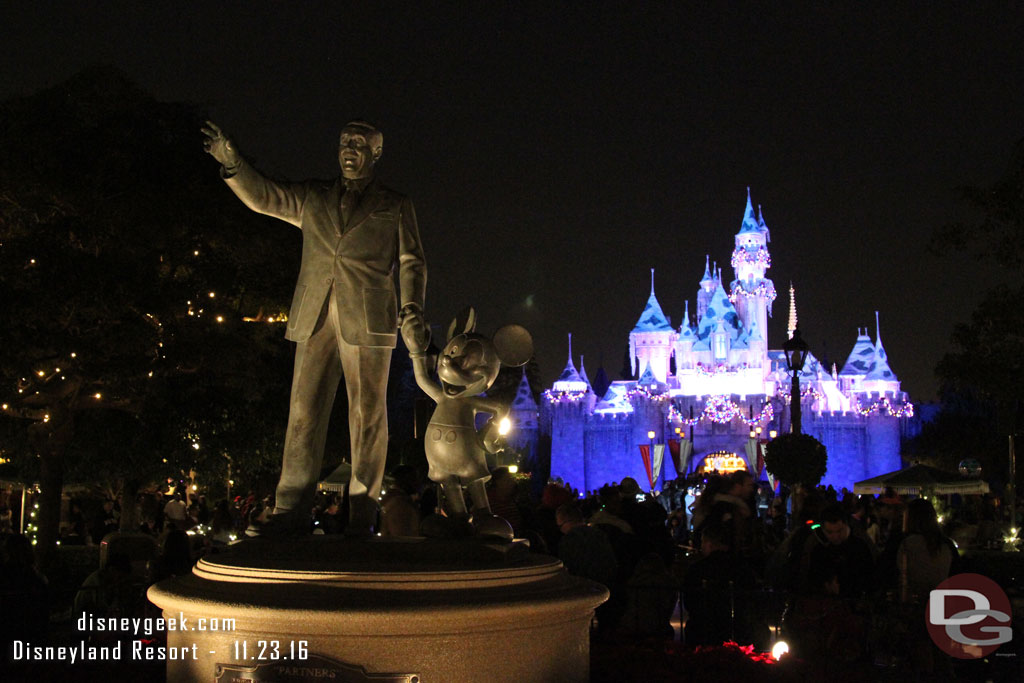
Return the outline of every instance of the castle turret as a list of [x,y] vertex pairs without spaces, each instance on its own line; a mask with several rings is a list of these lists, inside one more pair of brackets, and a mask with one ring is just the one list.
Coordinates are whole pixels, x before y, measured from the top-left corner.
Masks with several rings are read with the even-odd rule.
[[572,393],[587,392],[589,385],[579,374],[572,360],[571,333],[568,334],[569,351],[567,364],[558,378],[554,383],[552,387],[553,391],[557,392]]
[[900,392],[900,383],[887,362],[887,355],[882,344],[878,314],[876,310],[876,340],[873,346],[873,362],[862,382],[862,389],[867,392],[891,393]]
[[748,187],[748,194],[744,215],[739,232],[735,235],[735,245],[731,262],[736,277],[732,283],[730,299],[734,304],[745,328],[749,329],[755,321],[762,334],[766,339],[767,323],[776,294],[773,282],[765,277],[766,271],[771,265],[771,259],[767,247],[769,232],[762,215],[755,216]]
[[644,310],[629,337],[631,364],[631,370],[635,376],[638,362],[641,369],[649,364],[654,375],[660,382],[667,384],[670,366],[670,359],[674,349],[674,344],[678,336],[663,312],[654,292],[654,269],[651,268],[651,292]]

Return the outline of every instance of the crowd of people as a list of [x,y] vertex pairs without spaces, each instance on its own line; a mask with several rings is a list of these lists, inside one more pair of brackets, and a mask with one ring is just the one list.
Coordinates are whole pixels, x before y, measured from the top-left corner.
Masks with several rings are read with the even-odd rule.
[[[955,545],[943,532],[931,499],[907,499],[890,492],[876,498],[820,487],[805,493],[775,492],[745,471],[703,474],[671,482],[660,493],[644,492],[631,477],[583,494],[556,480],[538,488],[531,479],[499,468],[487,484],[493,512],[510,523],[516,538],[527,540],[531,551],[559,557],[569,573],[607,586],[611,598],[596,610],[595,638],[682,639],[688,647],[733,641],[765,649],[781,633],[802,656],[863,657],[879,604],[892,606],[886,618],[923,612],[928,591],[957,570],[960,556]],[[144,589],[156,581],[189,572],[197,558],[243,538],[253,522],[266,519],[274,502],[251,493],[208,506],[204,496],[144,494],[136,501],[140,522],[136,532],[152,537],[156,550],[140,573],[138,559],[119,552],[107,553],[102,566],[87,577],[74,600],[74,612],[130,614],[145,609]],[[382,537],[416,536],[439,508],[437,491],[416,468],[402,465],[390,473],[380,503],[379,532]],[[10,532],[4,540],[0,576],[7,610],[29,609],[27,603],[10,598],[15,591],[32,596],[32,614],[45,614],[47,582],[35,565],[27,538]],[[122,525],[116,501],[103,502],[88,519],[77,501],[70,501],[61,537],[64,544],[94,544]],[[309,527],[312,534],[344,534],[348,508],[345,492],[319,491]],[[923,646],[923,617],[920,632],[910,632],[905,647],[925,670],[934,665]],[[983,523],[993,512],[986,498],[959,508],[959,517]],[[26,619],[16,622],[45,630],[45,621]]]

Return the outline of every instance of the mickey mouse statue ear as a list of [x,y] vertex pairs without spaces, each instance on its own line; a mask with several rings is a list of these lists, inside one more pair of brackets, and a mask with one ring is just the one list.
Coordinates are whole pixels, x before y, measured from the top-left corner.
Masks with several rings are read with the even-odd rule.
[[519,325],[512,324],[502,327],[494,334],[493,343],[501,363],[507,366],[518,367],[527,363],[533,354],[533,343],[531,335],[525,328]]
[[476,313],[474,308],[470,307],[466,307],[452,320],[448,329],[447,338],[448,341],[459,334],[468,334],[474,332],[476,325]]

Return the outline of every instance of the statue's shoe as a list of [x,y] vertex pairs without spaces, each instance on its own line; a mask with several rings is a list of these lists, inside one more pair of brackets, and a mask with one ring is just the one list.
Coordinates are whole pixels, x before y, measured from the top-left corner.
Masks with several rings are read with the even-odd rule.
[[272,539],[291,538],[308,535],[311,531],[309,522],[302,516],[288,512],[273,514],[265,522],[253,521],[245,531],[245,535],[250,538],[265,538]]
[[443,538],[448,539],[468,537],[474,535],[474,530],[466,518],[453,518],[438,514],[433,514],[421,520],[420,529],[420,535],[429,538]]
[[487,512],[483,512],[474,513],[471,522],[478,536],[511,542],[514,538],[514,534],[513,530],[507,521],[502,518]]

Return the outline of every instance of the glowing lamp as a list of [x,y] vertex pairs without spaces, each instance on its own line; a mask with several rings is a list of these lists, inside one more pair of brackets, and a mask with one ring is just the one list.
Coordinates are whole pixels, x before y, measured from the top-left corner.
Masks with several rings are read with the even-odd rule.
[[647,434],[648,438],[652,440],[655,438],[655,433],[653,430],[649,430]]
[[789,653],[789,645],[784,641],[781,640],[776,642],[771,651],[772,658],[777,661],[781,659],[782,656]]
[[508,434],[511,430],[511,420],[507,417],[505,417],[500,420],[498,428],[499,435],[504,436]]
[[518,471],[518,466],[513,464],[508,466],[508,472],[511,474],[516,474]]
[[770,430],[769,433],[769,438],[774,439],[777,437],[778,433],[776,430]]

